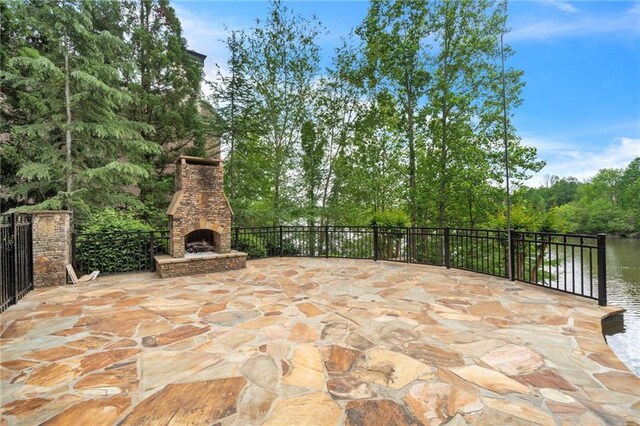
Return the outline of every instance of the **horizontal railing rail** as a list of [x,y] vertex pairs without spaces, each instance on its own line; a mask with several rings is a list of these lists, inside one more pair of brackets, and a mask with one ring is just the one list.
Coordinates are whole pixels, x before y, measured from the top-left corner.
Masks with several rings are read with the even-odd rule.
[[294,256],[382,260],[441,266],[508,278],[510,265],[515,280],[596,300],[602,305],[606,306],[606,255],[605,236],[514,231],[510,233],[502,230],[437,227],[333,226],[282,225],[262,227],[235,227],[232,234],[232,248],[247,252],[250,258],[281,256]]

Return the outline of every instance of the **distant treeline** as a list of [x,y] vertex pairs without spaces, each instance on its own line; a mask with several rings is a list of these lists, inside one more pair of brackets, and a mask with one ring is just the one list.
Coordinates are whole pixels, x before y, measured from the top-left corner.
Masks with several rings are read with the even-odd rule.
[[601,232],[629,236],[640,236],[640,156],[623,169],[602,169],[590,180],[583,182],[571,177],[567,178],[549,177],[548,184],[537,188],[522,188],[515,193],[515,213],[517,220],[525,222],[542,217],[543,221],[542,227],[564,232],[597,233]]

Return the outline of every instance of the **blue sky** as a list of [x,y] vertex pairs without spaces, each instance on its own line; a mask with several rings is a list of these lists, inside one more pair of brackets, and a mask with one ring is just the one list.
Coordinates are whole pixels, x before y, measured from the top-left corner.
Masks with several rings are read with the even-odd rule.
[[[512,31],[504,38],[516,51],[516,55],[510,58],[508,65],[524,70],[526,85],[523,95],[524,103],[515,113],[515,124],[524,143],[538,148],[539,157],[547,161],[547,166],[529,181],[528,185],[540,185],[547,175],[573,176],[583,180],[591,177],[601,168],[622,168],[640,154],[640,2],[609,1],[603,2],[542,0],[538,1],[512,1],[509,5],[509,25]],[[267,2],[231,1],[179,1],[173,3],[182,22],[184,34],[191,48],[208,55],[205,72],[210,76],[214,75],[216,62],[224,65],[228,56],[221,41],[226,35],[226,28],[250,28],[257,18],[264,18],[269,6]],[[366,14],[368,3],[363,1],[307,1],[284,2],[301,15],[316,15],[330,32],[318,40],[323,52],[323,60],[326,65],[339,39],[360,23]]]

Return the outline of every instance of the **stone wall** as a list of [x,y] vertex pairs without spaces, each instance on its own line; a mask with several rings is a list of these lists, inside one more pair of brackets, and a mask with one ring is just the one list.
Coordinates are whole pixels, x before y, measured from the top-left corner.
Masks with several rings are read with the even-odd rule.
[[33,263],[34,287],[41,287],[65,285],[67,281],[66,265],[71,264],[72,236],[72,227],[71,223],[72,213],[68,211],[36,211],[32,213],[33,226],[32,230],[33,250]]
[[214,254],[207,256],[198,257],[176,258],[167,255],[155,256],[156,266],[156,271],[160,278],[168,278],[182,276],[211,273],[245,268],[247,253],[233,251],[225,254]]

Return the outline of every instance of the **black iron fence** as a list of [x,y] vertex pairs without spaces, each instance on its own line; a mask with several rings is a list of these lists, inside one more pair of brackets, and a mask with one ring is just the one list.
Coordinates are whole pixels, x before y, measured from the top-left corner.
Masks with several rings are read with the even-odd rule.
[[607,302],[606,293],[606,237],[602,234],[596,236],[588,235],[571,235],[551,233],[514,232],[512,242],[514,279],[538,285],[549,286],[554,289],[598,300],[601,305],[606,306]]
[[[514,279],[536,285],[597,300],[600,305],[606,305],[606,251],[604,235],[595,236],[524,232],[512,232],[510,236],[506,231],[452,228],[357,226],[277,226],[273,227],[235,227],[233,233],[232,248],[247,252],[250,258],[281,256],[294,256],[382,260],[442,266],[507,278],[509,274],[508,258],[510,258]],[[511,237],[511,257],[507,255]]]
[[[433,265],[459,269],[507,278],[509,274],[509,257],[514,279],[536,285],[597,300],[600,305],[606,305],[606,251],[604,235],[595,236],[524,232],[493,230],[455,228],[358,226],[283,226],[266,227],[234,227],[232,234],[232,248],[247,252],[250,258],[285,256],[366,259]],[[168,253],[168,231],[138,232],[74,233],[73,264],[78,274],[86,274],[98,269],[103,274],[137,271],[153,271],[155,267],[154,255]],[[507,255],[511,245],[511,257]]]
[[0,216],[0,312],[5,310],[9,306],[16,303],[33,288],[32,220],[32,216],[28,214],[6,214]]
[[73,241],[72,262],[77,274],[82,275],[98,270],[102,274],[109,274],[138,271],[151,271],[155,270],[154,256],[160,254],[168,254],[169,231],[137,231],[135,232],[112,232],[90,233],[77,232],[73,234]]

